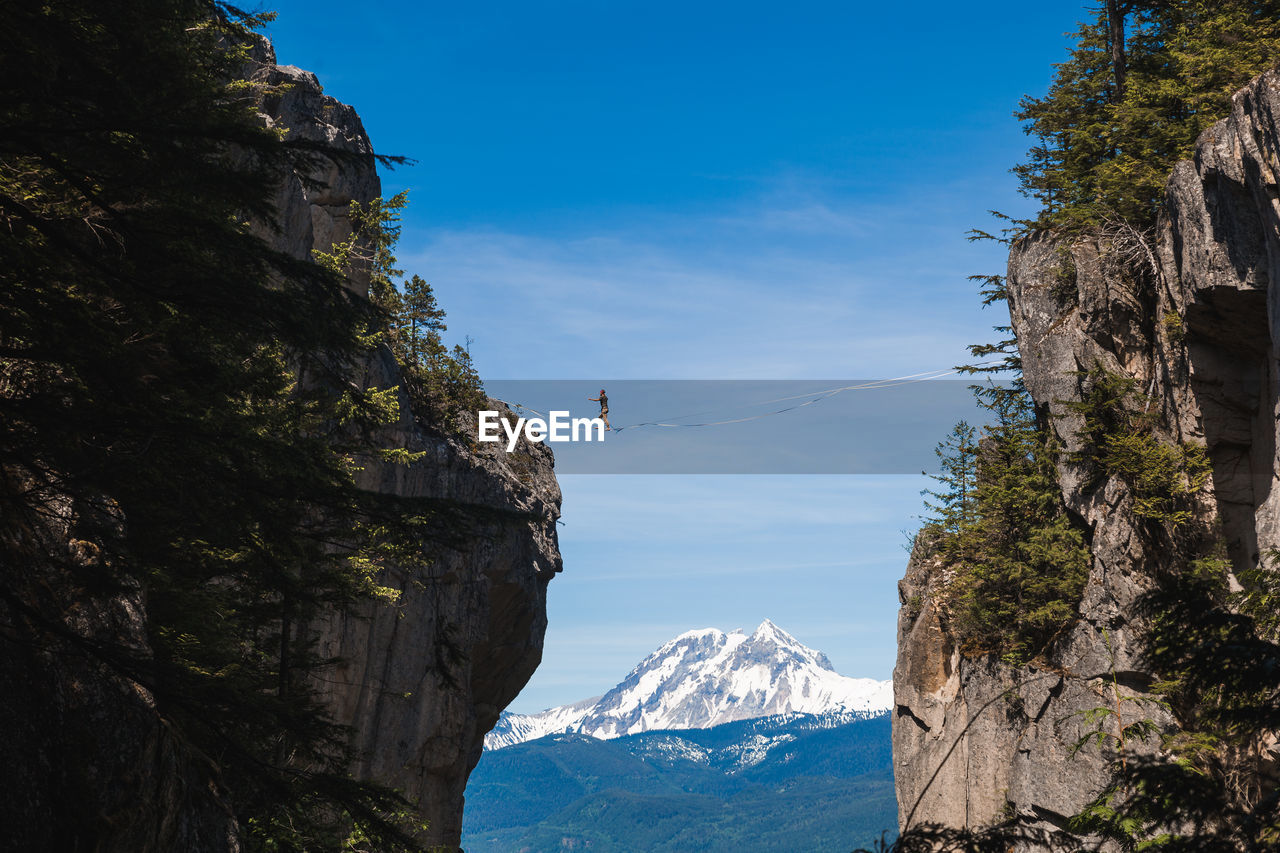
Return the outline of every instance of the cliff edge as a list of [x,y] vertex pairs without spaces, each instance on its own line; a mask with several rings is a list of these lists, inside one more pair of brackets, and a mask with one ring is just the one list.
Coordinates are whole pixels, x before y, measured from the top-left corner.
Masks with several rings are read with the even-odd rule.
[[[550,449],[525,442],[512,453],[470,445],[463,434],[419,422],[402,393],[399,422],[384,429],[383,444],[421,454],[413,464],[364,463],[358,485],[390,495],[427,499],[450,509],[449,516],[422,528],[422,565],[385,567],[377,583],[400,591],[395,604],[367,601],[344,610],[327,610],[309,626],[285,628],[316,641],[318,654],[338,663],[312,672],[313,687],[334,721],[346,727],[354,755],[351,774],[402,791],[428,827],[420,841],[439,850],[458,848],[465,783],[482,750],[484,736],[539,665],[546,622],[546,584],[561,567],[556,530],[560,501]],[[110,569],[92,539],[78,540],[77,519],[91,518],[98,529],[127,530],[131,520],[111,495],[83,490],[69,497],[48,488],[27,507],[0,513],[0,641],[0,680],[6,693],[0,708],[4,849],[46,851],[93,849],[99,853],[235,853],[243,849],[244,823],[219,773],[226,756],[206,755],[157,698],[153,645],[162,604],[142,582]],[[349,204],[374,200],[381,192],[372,148],[355,110],[325,95],[313,74],[277,64],[270,44],[260,41],[240,74],[271,87],[259,106],[261,120],[287,139],[318,143],[309,162],[280,177],[274,198],[279,226],[257,231],[273,248],[303,260],[350,237]],[[401,385],[400,370],[386,347],[370,352],[351,381],[380,389]],[[217,509],[197,473],[166,469],[161,475],[190,490],[195,508]],[[0,467],[7,498],[31,490],[21,465]],[[364,294],[369,282],[355,280],[351,288]]]
[[1156,544],[1125,480],[1071,460],[1084,432],[1078,404],[1087,392],[1085,375],[1096,367],[1129,379],[1158,418],[1154,436],[1165,445],[1203,446],[1211,464],[1211,477],[1194,497],[1187,535],[1223,542],[1234,572],[1254,567],[1280,543],[1280,496],[1276,491],[1280,297],[1275,284],[1280,268],[1280,72],[1259,76],[1234,97],[1232,113],[1200,136],[1193,159],[1176,165],[1169,180],[1164,210],[1153,236],[1114,226],[1089,237],[1066,239],[1047,233],[1035,233],[1012,244],[1006,280],[1011,321],[1021,353],[1025,385],[1065,451],[1057,464],[1062,500],[1090,546],[1092,561],[1078,619],[1029,665],[1012,665],[993,655],[962,655],[947,618],[948,569],[921,538],[901,582],[893,734],[897,792],[902,828],[928,823],[973,829],[1016,816],[1041,829],[1061,829],[1108,781],[1106,755],[1074,747],[1093,726],[1085,713],[1127,697],[1119,715],[1148,716],[1159,726],[1172,722],[1157,706],[1146,704],[1154,676],[1143,665],[1137,604],[1171,565],[1172,553]]
[[[432,548],[428,569],[393,573],[379,582],[400,592],[395,605],[369,604],[354,611],[333,612],[315,627],[321,655],[342,661],[315,683],[336,721],[350,727],[357,756],[354,775],[402,790],[428,824],[425,843],[456,849],[460,841],[464,788],[483,748],[483,738],[539,665],[546,626],[546,585],[561,568],[556,528],[561,500],[549,447],[524,441],[510,455],[496,445],[467,444],[462,437],[420,427],[402,394],[400,422],[383,437],[386,445],[426,454],[413,466],[368,462],[359,478],[360,486],[391,495],[444,500],[458,508],[457,529],[440,531],[444,546]],[[269,44],[257,50],[255,77],[285,90],[264,103],[265,121],[289,135],[361,155],[349,161],[321,160],[312,175],[286,175],[277,198],[283,228],[271,238],[277,247],[303,259],[349,237],[348,207],[352,201],[366,203],[381,195],[370,144],[355,110],[324,94],[314,74],[289,66],[277,66]],[[372,355],[365,367],[365,387],[399,386],[399,369],[386,349]]]

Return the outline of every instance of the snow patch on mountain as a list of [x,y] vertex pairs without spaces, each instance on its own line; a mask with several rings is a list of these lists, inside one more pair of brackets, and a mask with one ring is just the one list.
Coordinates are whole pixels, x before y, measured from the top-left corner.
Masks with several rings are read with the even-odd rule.
[[496,749],[556,733],[576,733],[604,739],[654,730],[706,728],[734,721],[788,714],[869,716],[889,710],[892,700],[892,682],[839,675],[824,654],[805,646],[766,618],[750,636],[739,630],[729,633],[710,628],[686,632],[664,644],[633,669],[625,679],[604,695],[531,715],[504,714],[485,740],[486,749]]
[[681,760],[704,765],[710,764],[712,751],[706,748],[675,736],[656,736],[652,739],[641,741],[630,750],[632,754],[643,759],[669,764],[674,761]]
[[792,734],[785,734],[774,737],[757,734],[739,743],[734,745],[732,751],[735,755],[737,764],[743,768],[757,765],[764,760],[775,746],[793,741],[797,738]]

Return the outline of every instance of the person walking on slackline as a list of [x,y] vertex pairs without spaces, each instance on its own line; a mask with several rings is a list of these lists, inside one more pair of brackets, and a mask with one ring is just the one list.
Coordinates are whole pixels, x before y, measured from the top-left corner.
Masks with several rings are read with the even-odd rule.
[[600,403],[600,413],[599,417],[604,421],[606,430],[612,430],[607,416],[609,411],[608,400],[605,389],[601,388],[598,398],[587,398],[591,401],[596,401]]

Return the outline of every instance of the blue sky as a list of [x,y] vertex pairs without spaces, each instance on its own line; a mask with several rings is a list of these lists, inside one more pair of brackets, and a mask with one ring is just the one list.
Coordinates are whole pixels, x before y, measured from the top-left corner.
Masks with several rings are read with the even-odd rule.
[[[280,62],[313,70],[331,95],[356,106],[377,149],[418,161],[384,176],[384,194],[410,190],[399,256],[403,267],[432,281],[458,343],[468,336],[480,374],[491,379],[807,379],[896,377],[963,362],[966,344],[988,340],[999,309],[983,311],[966,275],[1003,271],[999,246],[966,242],[967,228],[992,228],[986,210],[1027,213],[1010,172],[1028,142],[1010,115],[1023,94],[1042,94],[1084,7],[1078,2],[915,3],[573,1],[460,3],[280,1],[270,31]],[[543,666],[512,709],[530,712],[606,690],[647,652],[676,633],[693,627],[750,628],[767,616],[828,656],[844,674],[888,677],[892,668],[897,582],[905,561],[902,530],[916,527],[924,479],[913,476],[573,476],[563,476],[565,573],[550,586],[550,627]]]

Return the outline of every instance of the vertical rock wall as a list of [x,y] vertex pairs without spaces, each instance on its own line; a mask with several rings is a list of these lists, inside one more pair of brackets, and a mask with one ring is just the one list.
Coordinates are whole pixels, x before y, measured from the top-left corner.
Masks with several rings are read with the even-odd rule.
[[[341,666],[321,674],[315,684],[337,721],[350,727],[357,776],[403,790],[430,826],[424,841],[445,848],[458,847],[465,782],[482,751],[483,737],[532,674],[542,657],[547,582],[561,567],[556,531],[560,499],[549,448],[524,443],[511,455],[490,444],[483,452],[459,440],[419,429],[402,398],[403,419],[383,436],[388,444],[427,454],[413,466],[369,464],[361,475],[365,487],[396,495],[439,499],[460,508],[459,522],[434,531],[424,549],[428,566],[394,571],[382,583],[402,591],[396,605],[328,613],[314,628],[322,654],[343,658]],[[38,520],[0,515],[2,552],[30,558],[0,565],[0,678],[5,698],[0,704],[0,792],[6,824],[0,831],[0,849],[56,852],[93,849],[97,853],[237,853],[241,828],[219,788],[216,763],[194,751],[158,712],[137,670],[149,657],[146,598],[140,589],[84,588],[96,558],[91,546],[70,538],[76,513],[107,513],[113,502],[104,499],[101,506],[49,506]],[[367,202],[381,194],[370,143],[354,110],[323,94],[313,74],[276,63],[265,41],[256,47],[248,75],[279,88],[262,104],[263,120],[293,137],[320,142],[352,156],[317,157],[309,174],[283,175],[276,198],[282,226],[261,236],[300,259],[350,236],[350,201]],[[385,349],[367,359],[365,384],[383,388],[399,384],[398,367]]]
[[[1194,160],[1178,164],[1169,180],[1166,206],[1153,241],[1116,229],[1102,237],[1065,241],[1048,234],[1031,235],[1012,246],[1008,271],[1009,306],[1028,389],[1069,451],[1078,447],[1079,416],[1066,407],[1082,397],[1080,373],[1097,365],[1132,378],[1164,416],[1159,439],[1206,445],[1212,464],[1212,482],[1200,496],[1192,526],[1196,535],[1223,537],[1235,569],[1254,566],[1280,543],[1280,496],[1276,496],[1279,296],[1274,286],[1280,262],[1280,73],[1263,74],[1235,96],[1232,114],[1201,135]],[[1127,486],[1117,478],[1095,479],[1085,467],[1064,462],[1059,469],[1064,503],[1084,529],[1094,556],[1078,623],[1036,664],[1016,668],[990,657],[969,659],[959,654],[948,632],[945,593],[947,571],[921,542],[902,582],[893,738],[901,823],[977,827],[1016,814],[1043,828],[1061,827],[1106,781],[1105,759],[1095,750],[1072,751],[1088,727],[1082,712],[1114,705],[1116,686],[1126,695],[1144,697],[1152,679],[1141,665],[1134,605],[1171,557],[1143,535]],[[1124,702],[1121,712],[1167,722],[1157,711]]]
[[[539,665],[546,625],[546,584],[561,567],[556,530],[561,499],[548,446],[523,442],[512,455],[494,445],[479,446],[418,428],[403,397],[402,420],[384,436],[387,445],[426,453],[424,460],[411,466],[370,463],[361,475],[363,486],[393,495],[447,500],[461,507],[460,526],[436,532],[449,542],[427,546],[431,563],[424,569],[397,571],[380,581],[400,591],[398,602],[333,613],[316,626],[320,655],[340,658],[344,663],[315,682],[337,721],[350,726],[357,755],[355,775],[403,790],[429,824],[426,842],[452,849],[459,845],[464,788],[483,748],[483,738]],[[286,88],[264,104],[265,121],[296,138],[318,141],[358,155],[350,160],[319,159],[312,175],[286,175],[278,197],[283,229],[270,237],[282,249],[302,258],[347,238],[352,233],[347,213],[351,200],[367,202],[381,194],[369,141],[354,110],[323,94],[314,75],[289,66],[276,66],[268,44],[258,50],[255,77]],[[400,372],[385,350],[369,359],[364,380],[368,387],[398,386]]]

